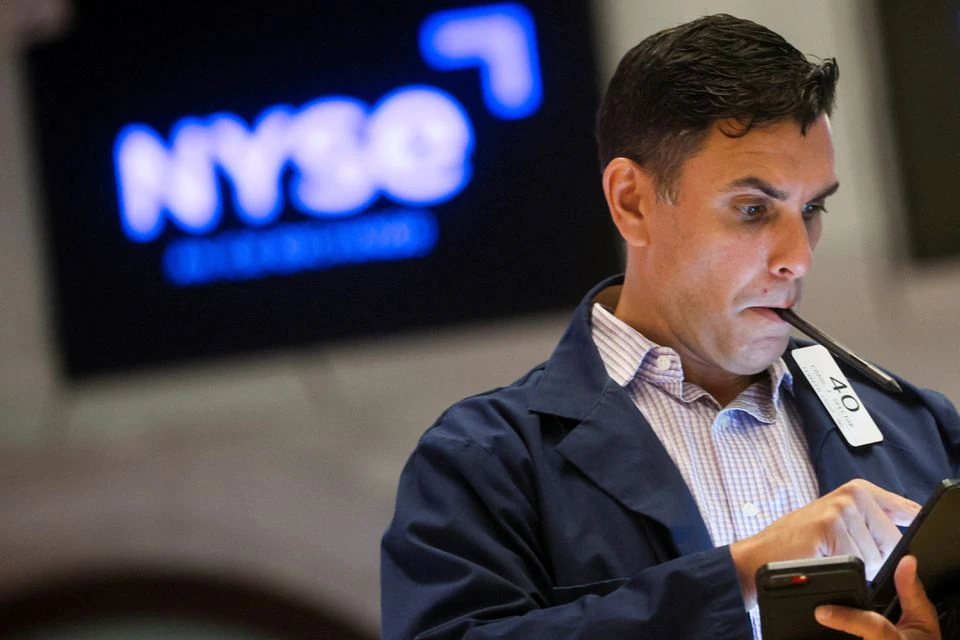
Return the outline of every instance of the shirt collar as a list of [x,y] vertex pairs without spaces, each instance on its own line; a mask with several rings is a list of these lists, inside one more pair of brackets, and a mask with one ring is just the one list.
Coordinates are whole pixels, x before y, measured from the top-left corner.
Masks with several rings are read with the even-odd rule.
[[600,303],[593,303],[591,315],[591,332],[608,375],[621,387],[625,387],[633,380],[649,352],[659,346],[615,316],[610,310]]

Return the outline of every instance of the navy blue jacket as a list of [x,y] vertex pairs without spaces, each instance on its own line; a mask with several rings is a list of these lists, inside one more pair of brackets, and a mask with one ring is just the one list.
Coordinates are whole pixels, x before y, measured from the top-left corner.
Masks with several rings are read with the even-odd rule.
[[[577,638],[752,638],[728,547],[714,548],[692,495],[670,457],[626,391],[609,378],[590,334],[591,302],[596,293],[616,280],[603,283],[587,295],[551,358],[512,385],[463,400],[447,411],[424,435],[401,474],[395,515],[382,541],[381,574],[383,638],[514,638],[555,640]],[[902,382],[903,394],[886,393],[855,371],[840,365],[885,437],[881,443],[851,449],[791,357],[792,343],[783,358],[794,375],[794,394],[821,494],[859,477],[922,503],[941,479],[956,476],[960,457],[960,416],[945,396]]]

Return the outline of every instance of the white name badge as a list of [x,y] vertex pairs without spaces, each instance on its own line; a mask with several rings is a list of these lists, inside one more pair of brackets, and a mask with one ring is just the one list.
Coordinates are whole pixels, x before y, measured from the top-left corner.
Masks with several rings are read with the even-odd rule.
[[800,369],[839,428],[841,433],[849,445],[857,447],[882,441],[884,437],[827,349],[819,344],[793,350],[792,354]]

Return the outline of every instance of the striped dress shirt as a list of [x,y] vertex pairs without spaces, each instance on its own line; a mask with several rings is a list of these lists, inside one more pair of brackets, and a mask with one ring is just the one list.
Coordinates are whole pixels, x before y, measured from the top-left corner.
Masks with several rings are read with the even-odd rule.
[[[792,393],[792,376],[781,357],[767,369],[769,375],[752,384],[724,408],[706,390],[684,380],[682,364],[677,351],[656,344],[622,321],[599,302],[592,307],[592,336],[610,378],[625,388],[666,449],[692,493],[714,545],[723,546],[757,533],[780,517],[818,498],[817,482],[808,455]],[[755,638],[760,637],[757,607],[749,611]]]

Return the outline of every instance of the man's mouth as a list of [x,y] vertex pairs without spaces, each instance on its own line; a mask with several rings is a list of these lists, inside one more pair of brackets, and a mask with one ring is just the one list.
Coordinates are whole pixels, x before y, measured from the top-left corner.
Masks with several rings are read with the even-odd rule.
[[769,321],[780,324],[787,324],[785,320],[782,319],[780,314],[783,310],[791,308],[795,305],[795,301],[791,301],[783,305],[769,306],[756,306],[749,308]]
[[768,320],[779,323],[785,323],[775,309],[777,308],[757,306],[758,307],[751,307],[750,309]]

